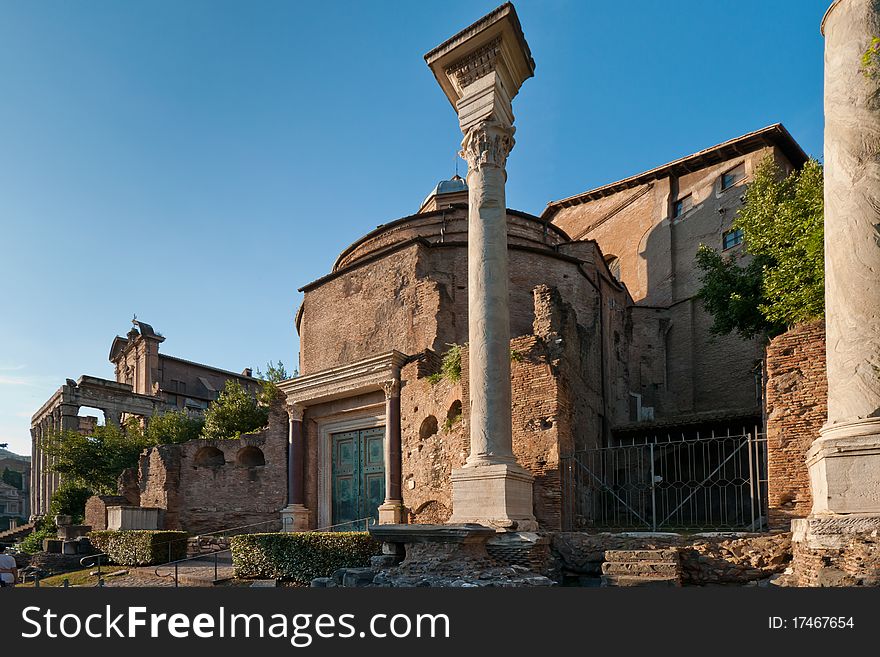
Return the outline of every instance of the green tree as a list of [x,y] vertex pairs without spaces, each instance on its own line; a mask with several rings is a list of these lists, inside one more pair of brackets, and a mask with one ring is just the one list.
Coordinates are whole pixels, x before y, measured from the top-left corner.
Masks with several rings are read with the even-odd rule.
[[264,428],[268,424],[269,409],[246,391],[238,381],[230,379],[226,383],[224,389],[216,400],[209,405],[205,415],[205,424],[201,435],[206,438],[219,439],[233,439],[244,433],[250,433]]
[[1,477],[2,481],[19,490],[22,490],[23,486],[23,478],[21,473],[5,467]]
[[165,444],[176,444],[199,438],[204,427],[205,421],[203,417],[191,415],[184,410],[168,412],[152,417],[147,424],[145,435],[147,442],[154,445]]
[[54,435],[43,441],[42,446],[47,455],[56,459],[52,469],[73,485],[85,487],[98,494],[115,494],[117,489],[117,479],[124,469],[137,466],[141,452],[154,444],[145,435],[137,419],[131,419],[122,427],[111,424],[96,427],[91,436],[70,430]]
[[295,369],[293,375],[288,374],[287,370],[280,360],[276,363],[268,362],[265,374],[258,368],[255,370],[257,378],[262,380],[262,389],[259,400],[263,404],[268,406],[275,399],[279,396],[280,392],[277,383],[299,375]]
[[[747,188],[744,202],[732,225],[743,231],[745,253],[725,257],[706,246],[700,246],[695,262],[701,271],[702,288],[698,294],[713,317],[712,333],[725,334],[735,331],[746,339],[760,335],[772,336],[799,322],[820,318],[824,315],[823,178],[822,166],[815,160],[808,161],[801,170],[785,176],[770,155],[756,169],[753,182]],[[752,259],[745,265],[739,264],[746,256]]]
[[57,515],[69,515],[73,517],[74,524],[80,524],[84,521],[86,501],[93,495],[92,489],[88,487],[69,482],[63,482],[53,494],[51,500],[48,514],[52,519]]

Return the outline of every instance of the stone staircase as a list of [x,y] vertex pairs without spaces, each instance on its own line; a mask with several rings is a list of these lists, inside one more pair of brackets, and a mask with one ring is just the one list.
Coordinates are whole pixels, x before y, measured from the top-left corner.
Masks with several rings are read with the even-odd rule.
[[12,543],[20,539],[23,539],[33,531],[35,526],[33,522],[18,526],[18,527],[0,532],[0,542],[8,543]]
[[681,566],[678,549],[643,549],[641,550],[609,550],[605,552],[605,561],[602,565],[602,586],[611,587],[639,587],[648,586],[671,587],[681,586]]

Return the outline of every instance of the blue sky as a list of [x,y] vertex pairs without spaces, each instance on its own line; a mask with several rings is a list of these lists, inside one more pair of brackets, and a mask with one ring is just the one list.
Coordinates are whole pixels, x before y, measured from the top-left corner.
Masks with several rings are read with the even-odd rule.
[[[66,379],[85,374],[114,378],[107,356],[113,336],[127,332],[134,312],[166,336],[163,352],[237,371],[278,359],[294,368],[299,349],[292,318],[302,297],[296,289],[327,272],[340,250],[379,224],[413,213],[436,181],[453,175],[460,136],[455,115],[422,59],[424,53],[499,4],[499,0],[424,0],[405,2],[152,1],[143,2],[0,0],[0,441],[18,453],[30,453],[29,417]],[[508,162],[508,206],[538,214],[548,202],[610,182],[772,123],[783,122],[810,155],[822,156],[822,41],[818,25],[831,0],[521,1],[515,3],[538,68],[515,101],[517,144]]]

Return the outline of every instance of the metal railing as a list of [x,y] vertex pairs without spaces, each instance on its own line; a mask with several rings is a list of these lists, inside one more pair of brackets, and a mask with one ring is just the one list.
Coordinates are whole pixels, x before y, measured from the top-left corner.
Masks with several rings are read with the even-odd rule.
[[711,435],[676,439],[670,436],[656,436],[630,444],[579,451],[561,459],[565,528],[569,530],[591,529],[659,531],[690,530],[738,530],[759,531],[765,528],[767,517],[767,461],[766,438],[755,428],[736,435]]

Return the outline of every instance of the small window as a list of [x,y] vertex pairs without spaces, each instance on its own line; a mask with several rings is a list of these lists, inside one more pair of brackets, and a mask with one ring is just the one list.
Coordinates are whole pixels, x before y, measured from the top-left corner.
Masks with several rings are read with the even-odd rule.
[[724,232],[722,236],[723,244],[723,249],[726,250],[743,243],[743,230],[738,228],[730,230]]
[[745,163],[741,163],[723,174],[721,180],[721,187],[722,191],[726,190],[734,186],[745,178]]
[[621,274],[620,261],[618,257],[613,255],[609,255],[605,257],[605,261],[610,273],[616,280],[620,281]]
[[692,208],[692,196],[689,194],[673,202],[673,218],[680,218]]

